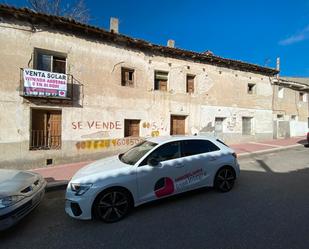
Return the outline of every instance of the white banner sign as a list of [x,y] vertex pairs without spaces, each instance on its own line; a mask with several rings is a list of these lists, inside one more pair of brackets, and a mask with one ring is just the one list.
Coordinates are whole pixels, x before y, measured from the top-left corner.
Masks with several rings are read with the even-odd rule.
[[47,96],[58,97],[66,97],[67,93],[67,75],[65,74],[37,70],[31,69],[23,69],[24,89],[24,94],[27,96],[43,96],[43,97]]

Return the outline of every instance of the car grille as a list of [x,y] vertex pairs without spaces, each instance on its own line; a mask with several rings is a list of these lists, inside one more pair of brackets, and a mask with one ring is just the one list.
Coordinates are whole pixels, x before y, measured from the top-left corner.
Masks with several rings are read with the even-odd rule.
[[35,203],[31,200],[21,206],[11,212],[4,215],[0,216],[0,220],[2,220],[10,217],[17,218],[21,217],[29,212],[33,207],[39,203],[39,200]]
[[22,206],[15,210],[13,215],[11,215],[15,218],[17,218],[21,217],[31,210],[31,209],[33,206],[32,200],[31,200],[26,203],[22,205]]
[[36,192],[39,189],[43,182],[38,179],[38,181],[37,179],[34,183],[27,187],[22,190],[21,189],[21,193],[25,194],[29,193],[28,194],[32,192]]
[[0,220],[10,217],[17,218],[22,217],[30,211],[36,206],[40,203],[43,192],[41,192],[40,194],[39,192],[39,197],[28,201],[21,206],[11,212],[4,215],[0,217]]

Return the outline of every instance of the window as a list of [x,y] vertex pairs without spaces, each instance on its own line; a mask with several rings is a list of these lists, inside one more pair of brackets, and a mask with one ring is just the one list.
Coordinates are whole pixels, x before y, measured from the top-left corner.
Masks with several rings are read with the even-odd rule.
[[307,102],[307,94],[303,92],[299,92],[299,101],[303,102]]
[[247,93],[250,94],[255,94],[256,88],[256,84],[249,83],[247,87]]
[[281,86],[279,86],[278,89],[278,98],[283,98],[284,96],[284,88]]
[[250,117],[242,117],[242,134],[245,135],[251,135],[252,133],[252,118]]
[[168,72],[159,71],[155,71],[155,75],[154,90],[167,91]]
[[295,115],[291,115],[291,120],[296,121],[297,120],[297,116]]
[[186,157],[187,156],[195,155],[199,154],[206,153],[214,151],[218,151],[219,149],[216,145],[209,141],[205,140],[186,140],[182,141],[182,156]]
[[120,160],[124,163],[128,164],[133,165],[138,161],[148,152],[156,146],[158,144],[147,141],[143,141],[130,149],[119,157]]
[[223,123],[225,118],[221,117],[215,117],[215,132],[218,133],[222,133],[223,131]]
[[280,114],[277,114],[277,119],[280,120],[284,120],[284,115]]
[[142,165],[143,165],[147,164],[148,160],[153,159],[155,159],[159,161],[160,162],[169,160],[174,159],[180,158],[181,155],[180,150],[180,143],[178,142],[170,142],[172,143],[168,143],[161,146],[149,155],[141,164]]
[[194,82],[195,76],[193,75],[187,75],[186,80],[186,92],[189,93],[194,93]]
[[55,110],[32,109],[31,114],[31,119],[30,142],[30,150],[43,149],[47,150],[50,149],[61,149],[61,111]]
[[40,50],[36,50],[35,53],[35,69],[44,71],[48,71],[57,73],[61,73],[65,74],[66,72],[66,57],[55,52],[48,52]]
[[128,137],[132,136],[133,137],[139,137],[140,120],[135,120],[125,119],[125,132],[124,137]]
[[134,71],[133,69],[125,68],[121,68],[121,85],[124,86],[128,86],[133,87],[134,85]]

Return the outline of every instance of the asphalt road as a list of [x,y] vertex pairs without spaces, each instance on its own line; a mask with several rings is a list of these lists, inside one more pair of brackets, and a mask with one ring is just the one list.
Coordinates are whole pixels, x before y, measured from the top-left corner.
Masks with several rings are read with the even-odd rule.
[[203,189],[145,205],[136,209],[131,215],[121,222],[110,224],[105,224],[98,221],[81,221],[72,219],[64,213],[64,191],[49,192],[41,205],[15,227],[5,232],[0,235],[0,248],[10,249],[29,248],[33,249],[38,248],[138,248],[156,249],[181,248],[225,249],[282,248],[309,248],[309,148],[300,146],[289,150],[240,160],[241,168],[241,176],[232,191],[228,193],[219,193],[211,189]]

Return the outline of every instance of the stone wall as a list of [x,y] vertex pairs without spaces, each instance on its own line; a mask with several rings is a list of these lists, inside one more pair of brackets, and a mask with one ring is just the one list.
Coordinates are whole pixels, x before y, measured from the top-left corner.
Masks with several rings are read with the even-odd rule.
[[[54,31],[47,28],[32,32],[30,27],[23,23],[15,24],[3,22],[0,31],[0,43],[2,59],[0,63],[1,70],[0,79],[0,105],[1,111],[0,128],[0,148],[1,154],[0,167],[36,168],[44,166],[47,159],[53,159],[53,164],[91,159],[117,153],[139,142],[141,138],[124,138],[124,119],[140,119],[140,137],[170,135],[170,115],[186,115],[186,134],[199,133],[209,133],[214,124],[215,117],[225,117],[222,137],[230,143],[255,139],[263,139],[272,137],[273,126],[272,119],[272,88],[269,77],[256,73],[252,73],[184,60],[160,56],[89,39],[82,39],[75,36]],[[63,53],[67,59],[67,72],[83,85],[83,91],[81,95],[80,105],[66,105],[33,101],[20,96],[20,68],[33,68],[34,62],[33,55],[36,48]],[[60,150],[29,150],[29,141],[31,125],[31,108],[53,109],[62,111],[62,144]],[[168,84],[166,92],[154,90],[154,70],[168,71]],[[121,86],[121,66],[134,69],[134,87]],[[242,136],[241,121],[242,116],[252,117],[252,135]],[[186,93],[186,74],[195,75],[195,90],[193,94]],[[248,83],[256,84],[254,93],[248,94]]]

